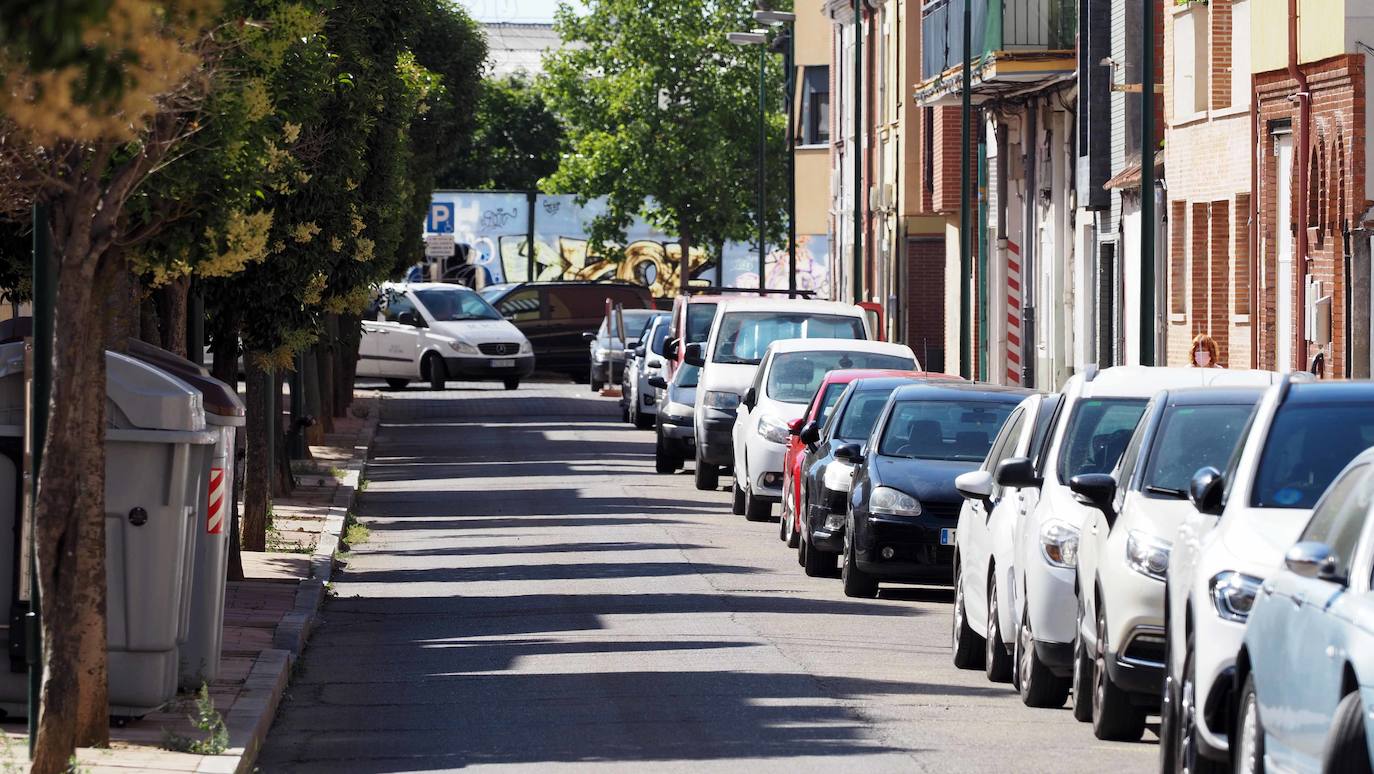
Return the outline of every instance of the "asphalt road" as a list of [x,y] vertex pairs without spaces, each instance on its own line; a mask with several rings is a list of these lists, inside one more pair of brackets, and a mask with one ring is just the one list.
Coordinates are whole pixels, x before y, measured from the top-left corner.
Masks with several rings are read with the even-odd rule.
[[807,578],[777,537],[777,524],[754,524],[730,513],[727,492],[696,492],[689,472],[664,477],[653,473],[653,435],[620,423],[614,399],[595,398],[585,386],[534,384],[513,393],[475,384],[437,394],[415,390],[388,394],[359,512],[372,537],[355,549],[302,659],[258,766],[265,772],[411,772],[477,767],[651,771],[1148,772],[1155,768],[1158,749],[1153,731],[1139,744],[1101,743],[1066,710],[1026,709],[1009,688],[950,665],[950,591],[915,587],[888,589],[874,602],[846,599],[837,580]]

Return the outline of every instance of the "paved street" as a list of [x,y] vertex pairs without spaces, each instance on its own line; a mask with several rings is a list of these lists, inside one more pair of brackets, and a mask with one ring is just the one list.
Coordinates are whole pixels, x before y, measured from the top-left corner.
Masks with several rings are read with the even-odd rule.
[[886,590],[878,601],[847,600],[835,580],[806,578],[777,538],[777,524],[752,524],[729,512],[727,492],[697,493],[688,474],[654,475],[652,434],[620,423],[615,400],[594,397],[584,386],[537,383],[512,394],[490,386],[389,394],[359,514],[372,533],[340,575],[258,764],[263,772],[426,771],[482,766],[687,771],[1145,772],[1154,769],[1157,752],[1153,731],[1143,744],[1101,744],[1065,710],[1030,710],[1008,688],[951,667],[949,649],[949,591],[917,588]]

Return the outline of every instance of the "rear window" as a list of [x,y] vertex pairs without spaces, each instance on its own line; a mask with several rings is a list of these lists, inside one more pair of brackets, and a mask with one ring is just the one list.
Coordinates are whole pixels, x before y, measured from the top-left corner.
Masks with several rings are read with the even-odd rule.
[[717,304],[701,302],[686,304],[686,325],[687,329],[686,338],[686,343],[701,343],[707,341],[711,325],[715,316]]
[[881,414],[889,397],[896,387],[890,388],[869,389],[856,393],[847,403],[844,413],[839,418],[839,424],[835,434],[838,439],[849,441],[861,441],[867,439]]
[[1359,453],[1374,444],[1374,403],[1326,403],[1322,404],[1286,404],[1279,409],[1269,430],[1256,474],[1251,499],[1252,507],[1277,508],[1311,508],[1341,470]]
[[654,328],[652,339],[648,347],[651,352],[661,355],[664,354],[665,346],[670,331],[670,327],[666,322],[658,325]]
[[1141,487],[1146,495],[1186,499],[1189,482],[1198,470],[1207,466],[1224,470],[1247,426],[1254,407],[1250,404],[1234,405],[1198,405],[1176,406],[1167,410],[1161,418]]
[[[720,363],[758,365],[769,345],[778,340],[804,338],[832,338],[861,340],[866,337],[862,318],[838,315],[812,315],[766,311],[762,312],[726,312],[722,321],[712,360]],[[902,368],[913,367],[909,363]]]
[[879,454],[884,456],[953,461],[982,462],[1002,425],[1020,401],[1001,403],[990,401],[945,400],[899,401],[894,405],[879,444]]
[[807,351],[776,354],[769,369],[766,392],[769,397],[783,402],[805,404],[813,397],[828,372],[840,369],[911,369],[914,364],[910,358],[877,353],[834,351]]
[[1064,437],[1058,471],[1060,481],[1067,482],[1074,476],[1089,473],[1110,473],[1124,452],[1148,402],[1146,399],[1123,398],[1081,399],[1075,407]]

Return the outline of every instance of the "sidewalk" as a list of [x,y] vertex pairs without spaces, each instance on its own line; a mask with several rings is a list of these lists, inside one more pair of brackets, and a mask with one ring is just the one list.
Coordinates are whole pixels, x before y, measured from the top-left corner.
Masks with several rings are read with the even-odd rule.
[[[296,656],[302,651],[326,592],[348,512],[352,509],[378,420],[380,396],[372,391],[357,391],[351,417],[336,421],[336,432],[326,436],[323,445],[310,447],[314,460],[296,470],[298,485],[292,495],[273,502],[273,525],[268,536],[268,553],[243,553],[246,580],[228,583],[221,676],[207,687],[215,707],[222,717],[228,734],[227,748],[216,755],[172,751],[177,742],[206,739],[208,733],[195,729],[189,716],[195,713],[194,695],[178,696],[180,704],[111,729],[111,749],[80,749],[77,766],[84,772],[250,772],[275,715]],[[1,727],[0,771],[23,770],[27,762],[27,729],[22,723],[8,722]]]

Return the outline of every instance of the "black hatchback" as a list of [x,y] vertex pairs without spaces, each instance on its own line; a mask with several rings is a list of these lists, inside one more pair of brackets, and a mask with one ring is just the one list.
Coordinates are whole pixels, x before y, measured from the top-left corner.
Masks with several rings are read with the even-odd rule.
[[954,484],[956,477],[980,466],[1004,422],[1029,391],[1015,388],[954,382],[913,384],[894,390],[864,449],[854,443],[835,449],[835,458],[852,460],[856,465],[845,531],[843,582],[846,596],[871,598],[877,595],[880,581],[948,584],[952,575],[954,539],[962,498]]

